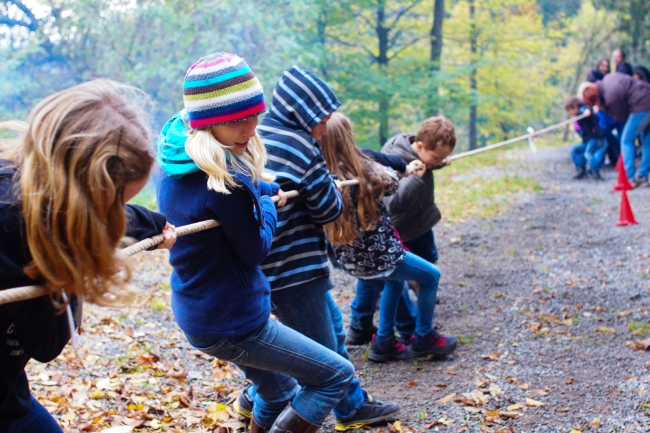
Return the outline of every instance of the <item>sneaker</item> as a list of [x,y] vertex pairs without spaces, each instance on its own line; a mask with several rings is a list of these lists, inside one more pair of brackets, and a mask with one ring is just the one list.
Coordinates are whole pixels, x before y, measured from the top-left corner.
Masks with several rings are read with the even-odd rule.
[[346,419],[336,419],[335,428],[336,431],[344,431],[362,428],[362,427],[376,423],[394,421],[400,408],[397,404],[391,402],[385,403],[373,399],[371,395],[368,395],[368,398],[361,408],[351,417]]
[[385,346],[378,344],[375,336],[372,340],[368,354],[368,359],[373,362],[380,363],[386,362],[392,360],[401,360],[408,359],[412,357],[405,345],[397,341],[397,339],[393,336]]
[[601,175],[598,169],[591,169],[589,172],[589,173],[593,179],[597,181],[601,181],[604,180]]
[[366,344],[372,341],[373,335],[377,333],[377,329],[374,325],[373,327],[368,329],[360,329],[349,326],[347,330],[346,335],[345,343],[348,345],[357,346]]
[[415,338],[414,335],[404,336],[398,334],[397,341],[405,346],[409,346],[413,342]]
[[648,177],[636,177],[633,181],[633,186],[634,188],[645,187],[649,187],[650,185],[648,179]]
[[434,355],[439,357],[443,357],[452,353],[456,350],[457,344],[457,339],[453,336],[440,333],[435,329],[425,336],[416,335],[414,342],[410,345],[409,349],[413,357],[425,357],[429,355]]
[[578,169],[578,173],[573,177],[573,179],[577,180],[584,179],[586,176],[587,178],[587,171],[584,169]]
[[254,403],[252,399],[248,393],[248,386],[233,403],[233,407],[236,412],[241,415],[250,420],[252,416],[253,407]]

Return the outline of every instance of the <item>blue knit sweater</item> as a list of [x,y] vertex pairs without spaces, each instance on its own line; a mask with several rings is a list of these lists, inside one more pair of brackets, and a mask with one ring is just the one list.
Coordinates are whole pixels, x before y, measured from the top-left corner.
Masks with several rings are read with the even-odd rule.
[[278,223],[271,251],[262,266],[273,291],[299,285],[329,275],[326,250],[326,241],[322,226],[336,220],[342,212],[343,204],[341,197],[328,171],[321,151],[315,140],[310,136],[310,132],[323,118],[337,109],[340,104],[328,86],[312,74],[294,66],[286,71],[276,86],[270,111],[257,128],[266,146],[268,154],[266,169],[275,175],[284,191],[299,190],[300,197],[290,200],[287,205],[278,209]]
[[[188,169],[185,175],[167,165],[161,170],[157,191],[159,207],[173,225],[179,226],[215,218],[222,226],[179,238],[170,253],[170,263],[174,266],[171,278],[172,298],[172,307],[179,325],[185,333],[196,337],[220,339],[243,336],[263,325],[270,315],[270,286],[259,266],[269,251],[276,224],[276,212],[274,204],[269,196],[278,192],[279,184],[260,182],[255,186],[248,177],[241,174],[234,174],[239,187],[230,189],[231,194],[217,193],[207,189],[207,175],[201,171],[194,171],[190,164],[186,164]],[[171,160],[163,155],[168,149],[165,145],[166,140],[159,140],[159,159]],[[167,139],[177,144],[181,130],[172,128]],[[179,146],[172,146],[173,151],[177,153]]]

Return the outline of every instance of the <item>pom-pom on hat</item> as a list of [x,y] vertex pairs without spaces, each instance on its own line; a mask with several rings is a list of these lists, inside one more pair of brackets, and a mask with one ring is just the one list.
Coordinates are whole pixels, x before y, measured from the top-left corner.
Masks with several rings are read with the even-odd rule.
[[192,129],[202,129],[217,125],[235,122],[264,113],[267,109],[261,84],[248,65],[243,59],[233,54],[220,52],[205,56],[189,68],[184,79],[183,92],[184,106],[189,118],[189,124]]

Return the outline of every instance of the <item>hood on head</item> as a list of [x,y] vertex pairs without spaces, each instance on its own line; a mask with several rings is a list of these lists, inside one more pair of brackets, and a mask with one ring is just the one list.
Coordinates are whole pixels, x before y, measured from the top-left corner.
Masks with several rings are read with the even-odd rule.
[[164,126],[158,139],[158,144],[157,159],[162,168],[170,178],[180,178],[185,175],[201,170],[189,156],[185,150],[185,143],[188,137],[188,129],[186,126],[187,114],[184,110],[175,114]]
[[310,133],[315,126],[325,117],[335,111],[341,104],[327,84],[313,74],[298,67],[294,66],[285,71],[275,87],[269,116],[287,126],[304,130]]
[[383,150],[387,153],[396,155],[402,158],[407,163],[419,158],[411,146],[415,136],[412,134],[398,134],[387,141]]

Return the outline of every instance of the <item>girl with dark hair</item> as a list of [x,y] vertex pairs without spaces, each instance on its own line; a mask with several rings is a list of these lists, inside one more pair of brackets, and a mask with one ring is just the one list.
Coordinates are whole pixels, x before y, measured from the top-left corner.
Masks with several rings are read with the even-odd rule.
[[650,72],[646,67],[639,65],[638,65],[633,68],[633,76],[635,79],[642,80],[642,81],[650,83]]
[[598,61],[595,69],[589,72],[587,79],[588,82],[595,82],[603,79],[605,75],[610,74],[610,62],[607,58],[603,58]]

